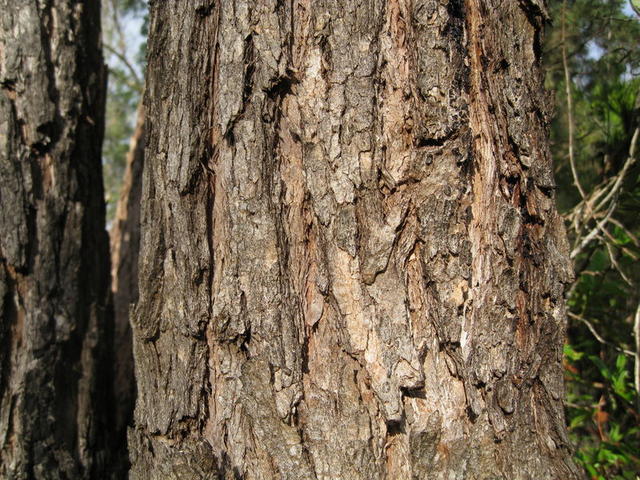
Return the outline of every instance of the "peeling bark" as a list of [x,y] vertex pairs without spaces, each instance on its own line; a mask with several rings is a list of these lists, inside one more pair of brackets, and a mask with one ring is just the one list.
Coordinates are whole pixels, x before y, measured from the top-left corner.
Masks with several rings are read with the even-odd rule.
[[100,5],[98,1],[73,1],[39,2],[23,0],[0,0],[1,21],[0,38],[0,235],[0,478],[14,479],[108,478],[110,441],[109,344],[108,311],[109,265],[100,155],[103,132],[105,73],[100,47]]
[[144,174],[139,302],[132,317],[138,388],[135,429],[130,432],[131,478],[320,479],[578,479],[564,425],[561,357],[565,326],[563,288],[572,276],[562,222],[556,211],[547,135],[549,116],[540,63],[540,44],[545,10],[538,2],[354,0],[152,2],[147,93],[148,146]]

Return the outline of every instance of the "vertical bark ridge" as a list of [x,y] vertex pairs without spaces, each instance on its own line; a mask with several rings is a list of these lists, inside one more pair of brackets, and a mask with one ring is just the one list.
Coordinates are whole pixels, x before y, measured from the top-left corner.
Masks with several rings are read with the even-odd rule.
[[[562,285],[569,277],[560,223],[554,209],[536,45],[542,13],[516,5],[501,9],[464,1],[239,0],[188,5],[165,1],[152,7],[147,103],[150,128],[145,180],[140,300],[134,320],[134,346],[140,387],[132,445],[135,454],[133,478],[209,478],[213,471],[222,478],[360,479],[383,478],[575,478],[562,428],[560,351],[563,332]],[[509,40],[516,37],[519,47],[508,51]]]
[[[473,414],[486,414],[496,440],[524,446],[520,451],[504,451],[502,470],[511,474],[514,466],[532,476],[573,478],[578,475],[567,454],[570,448],[564,425],[562,371],[562,345],[565,333],[564,286],[572,277],[562,222],[556,211],[552,191],[554,187],[550,155],[547,144],[548,109],[540,63],[540,37],[545,13],[538,4],[523,2],[500,7],[489,2],[471,0],[467,2],[467,24],[469,32],[470,92],[470,123],[474,135],[473,218],[469,230],[473,260],[470,298],[475,310],[466,320],[463,329],[472,333],[463,347],[463,356],[469,369],[469,391],[475,390],[481,409]],[[488,339],[482,339],[480,332],[491,332]]]
[[103,129],[105,73],[100,47],[100,2],[36,2],[24,0],[1,1],[2,27],[0,34],[0,197],[2,205],[0,216],[0,399],[0,476],[4,478],[109,478],[111,449],[109,354],[110,332],[108,294],[109,263],[100,157]]

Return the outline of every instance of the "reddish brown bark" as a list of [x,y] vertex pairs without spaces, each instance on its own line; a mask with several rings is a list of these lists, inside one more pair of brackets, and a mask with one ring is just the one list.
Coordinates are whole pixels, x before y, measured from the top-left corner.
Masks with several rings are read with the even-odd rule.
[[152,5],[147,102],[149,140],[144,175],[139,301],[133,319],[138,394],[135,429],[130,436],[134,478],[335,478],[538,479],[577,478],[564,426],[561,354],[565,323],[562,293],[571,276],[562,223],[555,210],[547,134],[548,111],[539,58],[544,8],[535,2],[449,1],[236,1],[192,4],[168,1]]

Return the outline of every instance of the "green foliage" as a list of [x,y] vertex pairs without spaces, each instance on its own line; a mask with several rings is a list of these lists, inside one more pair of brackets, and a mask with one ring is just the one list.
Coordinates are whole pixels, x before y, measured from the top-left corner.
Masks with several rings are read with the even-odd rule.
[[[146,51],[146,35],[148,19],[146,2],[142,0],[108,0],[103,3],[103,39],[109,72],[105,129],[105,138],[103,148],[103,170],[108,222],[113,219],[122,182],[130,139],[134,131],[136,110],[142,94]],[[128,46],[132,43],[139,43],[139,49],[133,50]],[[136,26],[141,31],[135,35]]]
[[105,184],[105,191],[109,219],[113,218],[115,206],[117,202],[124,172],[127,154],[129,147],[129,140],[133,133],[135,120],[133,116],[140,98],[139,93],[133,89],[124,81],[120,79],[125,73],[114,68],[110,72],[110,81],[108,87],[108,97],[105,128],[105,137],[103,147],[103,173]]
[[[570,436],[578,448],[576,456],[578,462],[584,466],[592,479],[635,479],[640,469],[640,460],[637,456],[638,435],[640,431],[637,425],[637,414],[634,410],[635,391],[631,381],[627,357],[623,354],[616,355],[613,364],[593,355],[587,356],[568,347],[565,351],[569,364],[569,383],[571,387],[567,399]],[[579,391],[589,392],[594,385],[602,392],[600,398]],[[599,378],[604,381],[589,385],[590,378]],[[577,369],[583,360],[583,370]]]
[[[546,61],[548,70],[547,85],[556,95],[557,114],[552,126],[552,152],[555,157],[559,207],[567,219],[570,240],[575,256],[576,279],[570,290],[568,301],[569,319],[568,342],[565,348],[567,391],[567,420],[571,438],[576,448],[576,459],[592,479],[636,479],[640,474],[640,429],[639,398],[633,382],[633,321],[640,302],[640,246],[638,242],[640,227],[637,217],[640,207],[640,170],[637,164],[629,161],[632,138],[638,126],[640,51],[637,46],[640,35],[640,21],[624,13],[625,1],[577,0],[551,2],[554,21],[547,44]],[[578,190],[570,167],[569,107],[565,74],[569,74],[574,132],[573,145],[575,168],[586,198]],[[592,231],[593,240],[581,245]],[[563,61],[563,44],[565,48],[567,73]]]

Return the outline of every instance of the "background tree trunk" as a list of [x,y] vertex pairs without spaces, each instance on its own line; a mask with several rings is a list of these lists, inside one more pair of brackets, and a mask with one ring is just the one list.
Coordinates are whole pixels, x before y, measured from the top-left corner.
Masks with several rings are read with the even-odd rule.
[[[115,327],[114,336],[115,396],[117,400],[115,406],[116,430],[121,438],[126,438],[126,430],[131,425],[135,398],[135,386],[131,330],[129,322],[129,308],[138,301],[138,263],[140,240],[140,207],[142,188],[142,174],[145,144],[144,121],[144,110],[140,104],[137,114],[136,128],[131,139],[126,161],[125,173],[113,225],[111,229],[111,260],[112,270],[111,274]],[[121,448],[126,449],[126,440]]]
[[138,393],[135,430],[130,433],[134,478],[316,479],[573,479],[579,476],[572,462],[563,417],[562,351],[565,323],[563,288],[572,277],[562,223],[555,210],[551,164],[547,146],[548,106],[539,62],[544,6],[535,0],[512,1],[331,0],[152,2],[147,92],[148,148],[144,171],[140,297],[133,321]]
[[100,47],[100,1],[76,1],[36,2],[29,0],[0,0],[2,28],[0,34],[0,230],[0,478],[13,479],[108,478],[111,405],[110,401],[108,305],[109,273],[108,240],[104,226],[105,213],[100,157],[103,130],[105,73]]

